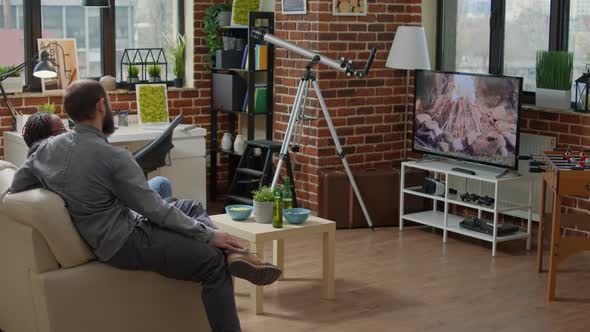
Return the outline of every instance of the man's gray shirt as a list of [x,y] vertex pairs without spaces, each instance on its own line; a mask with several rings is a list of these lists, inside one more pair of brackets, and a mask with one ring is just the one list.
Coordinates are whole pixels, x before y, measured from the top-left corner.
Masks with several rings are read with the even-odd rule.
[[158,194],[150,189],[142,170],[128,151],[109,144],[104,134],[95,127],[79,124],[71,131],[49,139],[39,145],[16,173],[10,191],[12,193],[43,187],[53,191],[64,199],[68,211],[77,230],[93,251],[99,260],[107,261],[119,250],[139,222],[142,216],[160,226],[210,244],[214,241],[215,231],[189,217],[176,208],[164,202]]

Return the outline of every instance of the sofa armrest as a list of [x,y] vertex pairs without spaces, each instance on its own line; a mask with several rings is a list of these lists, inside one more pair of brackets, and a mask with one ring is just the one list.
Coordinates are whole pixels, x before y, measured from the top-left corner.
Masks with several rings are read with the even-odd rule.
[[34,274],[58,270],[59,266],[43,237],[35,230],[29,226],[20,223],[0,214],[0,264],[1,268],[0,281],[0,327],[6,331],[37,331],[36,322],[38,317],[34,298],[37,291],[31,281]]

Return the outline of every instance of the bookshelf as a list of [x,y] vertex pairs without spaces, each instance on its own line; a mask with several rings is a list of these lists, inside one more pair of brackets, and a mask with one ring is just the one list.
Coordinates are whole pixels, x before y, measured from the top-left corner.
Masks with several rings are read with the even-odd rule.
[[[211,92],[211,149],[209,190],[211,199],[215,200],[218,192],[217,187],[218,159],[219,154],[229,155],[229,179],[233,178],[233,172],[241,156],[233,151],[222,150],[218,139],[219,133],[218,119],[221,114],[229,114],[229,131],[234,139],[239,131],[238,124],[241,120],[247,123],[245,136],[247,140],[255,140],[256,118],[265,117],[264,131],[266,140],[273,140],[273,110],[274,76],[274,46],[269,43],[267,54],[267,70],[256,70],[256,45],[261,43],[251,37],[250,31],[256,27],[265,28],[270,34],[274,33],[274,12],[249,12],[249,24],[245,26],[225,26],[220,28],[220,33],[231,31],[247,39],[248,64],[247,68],[234,68],[212,69],[212,73],[227,73],[241,76],[247,81],[247,111],[234,107],[224,110],[214,106],[213,96],[215,87],[212,79]],[[266,112],[260,113],[255,112],[256,85],[262,81],[266,86]]]

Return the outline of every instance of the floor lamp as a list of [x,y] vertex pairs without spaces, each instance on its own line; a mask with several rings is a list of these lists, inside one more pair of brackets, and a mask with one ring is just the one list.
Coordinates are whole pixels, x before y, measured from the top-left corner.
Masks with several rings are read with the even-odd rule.
[[431,68],[430,63],[424,28],[417,26],[400,26],[396,31],[391,50],[385,66],[389,68],[396,69],[406,70],[406,89],[405,100],[403,146],[403,161],[407,161],[407,143],[408,101],[410,77],[410,71],[418,69],[425,69],[429,70]]

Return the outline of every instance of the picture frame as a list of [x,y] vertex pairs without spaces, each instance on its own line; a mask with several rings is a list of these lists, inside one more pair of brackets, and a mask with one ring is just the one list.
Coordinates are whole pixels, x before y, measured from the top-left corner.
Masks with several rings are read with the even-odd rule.
[[248,26],[248,16],[250,11],[259,11],[261,6],[261,0],[233,0],[232,3],[231,26]]
[[76,39],[72,38],[39,38],[37,41],[39,53],[45,50],[49,53],[49,59],[57,66],[57,77],[48,79],[43,79],[41,80],[43,92],[50,91],[62,91],[74,81],[79,79],[79,67],[77,55],[77,50]]
[[333,16],[366,16],[368,12],[368,0],[333,0]]
[[307,0],[282,0],[282,14],[288,15],[299,14],[307,14]]
[[170,124],[169,116],[168,103],[167,88],[166,84],[138,84],[136,87],[136,99],[137,105],[138,123],[140,126],[147,127],[151,126],[158,127],[164,126]]

